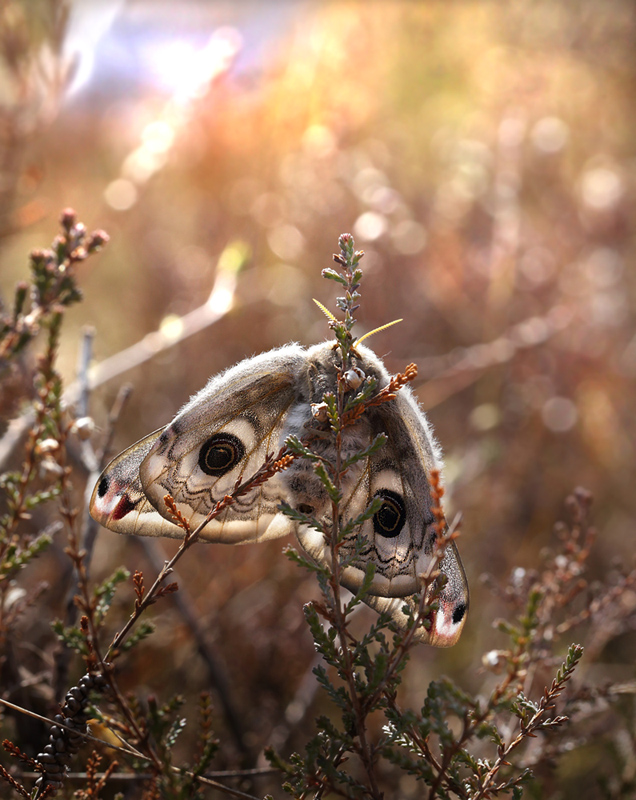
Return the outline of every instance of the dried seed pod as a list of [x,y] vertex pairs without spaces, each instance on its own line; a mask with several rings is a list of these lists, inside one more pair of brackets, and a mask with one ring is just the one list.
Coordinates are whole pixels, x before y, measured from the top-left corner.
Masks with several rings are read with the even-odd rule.
[[343,374],[343,378],[346,386],[349,390],[353,389],[354,390],[360,387],[366,376],[363,370],[356,367],[353,367]]
[[84,441],[88,440],[94,431],[95,427],[94,420],[90,417],[82,417],[75,420],[72,427],[73,432],[77,435],[80,440]]
[[79,710],[80,712],[81,707],[80,703],[71,695],[67,693],[66,699],[66,703],[65,705],[70,713],[74,716]]
[[328,418],[328,407],[326,403],[323,402],[319,403],[311,403],[311,411],[313,418],[322,423],[327,422]]
[[60,443],[56,439],[52,438],[48,438],[41,441],[37,444],[35,449],[37,454],[42,456],[50,454],[58,451],[60,447]]
[[73,755],[78,752],[83,740],[82,734],[86,733],[86,720],[88,716],[85,708],[90,690],[98,690],[107,686],[103,676],[94,676],[87,674],[82,677],[78,683],[67,692],[62,712],[54,716],[54,722],[49,731],[49,741],[36,758],[44,770],[43,775],[35,782],[39,790],[50,789],[49,796],[53,797],[63,785],[63,779]]

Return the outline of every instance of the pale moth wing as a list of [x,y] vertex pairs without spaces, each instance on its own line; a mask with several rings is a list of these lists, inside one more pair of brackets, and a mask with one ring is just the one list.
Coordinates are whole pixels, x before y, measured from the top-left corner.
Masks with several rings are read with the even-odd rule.
[[[414,609],[419,602],[420,578],[433,564],[436,536],[433,526],[432,502],[428,474],[442,465],[439,450],[427,420],[407,386],[398,391],[395,399],[367,409],[361,419],[343,433],[343,456],[368,446],[378,433],[385,433],[387,440],[380,450],[349,468],[341,507],[343,519],[351,519],[362,513],[374,498],[379,497],[384,501],[380,511],[360,526],[339,551],[345,557],[352,554],[356,535],[361,534],[365,544],[359,557],[341,571],[341,583],[354,593],[361,586],[369,560],[375,564],[375,575],[365,602],[378,611],[388,611],[403,628],[406,618],[402,610],[406,600]],[[450,543],[439,566],[447,581],[437,601],[438,611],[431,612],[430,633],[422,626],[415,638],[442,646],[453,644],[461,633],[468,605],[468,586],[456,546]],[[327,389],[335,389],[336,360],[332,345],[318,345],[307,353],[308,382],[313,401],[319,400]],[[297,535],[301,546],[317,562],[329,565],[330,549],[319,531],[307,525],[299,525]],[[388,384],[389,376],[383,364],[370,349],[358,346],[354,366],[377,381],[379,390]],[[305,491],[303,503],[309,507],[314,504],[313,514],[324,524],[328,522],[330,509],[323,487],[318,483]],[[295,495],[301,490],[294,476],[295,463],[285,475],[294,482]],[[306,481],[310,483],[313,477],[305,465]],[[329,448],[326,444],[323,455],[330,457]]]
[[160,536],[182,536],[182,530],[162,517],[148,499],[143,489],[139,473],[140,466],[164,429],[160,429],[140,440],[112,460],[103,472],[96,484],[89,505],[91,515],[98,523],[118,533]]
[[[341,549],[342,555],[351,555],[355,535],[361,533],[366,543],[359,560],[343,569],[342,584],[354,592],[361,586],[369,560],[377,566],[371,593],[387,597],[404,597],[419,590],[419,576],[428,569],[435,542],[428,471],[439,466],[438,450],[427,423],[408,388],[402,388],[394,399],[366,410],[362,418],[354,425],[344,429],[342,447],[344,458],[369,446],[378,434],[384,433],[388,439],[377,452],[351,466],[347,472],[341,509],[343,519],[354,518],[361,514],[376,496],[385,501],[379,513],[359,527]],[[336,374],[336,355],[330,346],[321,345],[309,350],[307,357],[307,381],[312,402],[318,402],[326,390],[335,390]],[[305,506],[313,506],[311,513],[326,525],[330,521],[331,507],[323,487],[305,463],[300,466],[308,486],[303,487],[293,465],[286,473],[292,492],[296,497],[303,491]],[[389,376],[381,361],[368,348],[358,347],[359,358],[354,358],[355,367],[376,380],[379,390],[388,384]],[[327,563],[330,551],[321,533],[312,527],[300,525],[298,535],[302,547],[318,562]],[[335,458],[329,438],[322,447],[319,442],[312,445],[328,459]]]
[[[295,398],[294,388],[295,378],[303,363],[303,350],[299,346],[291,345],[244,361],[215,377],[187,403],[171,423],[152,437],[141,458],[137,455],[148,440],[141,440],[108,465],[99,480],[91,502],[91,512],[98,521],[117,532],[131,533],[120,518],[114,525],[100,513],[112,493],[111,484],[119,485],[119,464],[134,459],[137,472],[136,485],[165,522],[154,530],[150,525],[137,526],[135,533],[182,538],[184,531],[174,523],[163,498],[168,494],[172,495],[178,509],[193,529],[202,521],[218,501],[231,492],[239,478],[247,479],[257,471],[268,453],[278,453],[288,433],[285,422],[289,409]],[[287,499],[287,490],[277,475],[260,487],[238,498],[237,502],[203,528],[200,537],[203,541],[230,543],[258,542],[293,532],[293,523],[277,509],[281,501]]]
[[[421,622],[416,629],[412,638],[416,641],[440,647],[452,646],[458,640],[464,624],[468,607],[468,584],[455,542],[451,541],[447,546],[439,566],[440,573],[446,577],[446,583],[432,604],[438,607],[427,615],[428,628]],[[419,609],[421,595],[418,593],[407,597],[391,598],[368,595],[364,598],[364,602],[379,613],[388,613],[399,628],[405,629],[409,618],[403,609],[406,605],[410,610],[410,615],[414,617]]]
[[[169,425],[141,440],[111,462],[98,481],[90,504],[91,514],[100,523],[117,532],[183,538],[183,530],[174,524],[163,497],[169,493],[192,529],[202,521],[217,502],[232,491],[238,479],[248,480],[262,464],[267,454],[279,452],[289,434],[310,440],[312,448],[330,461],[335,455],[334,446],[316,410],[326,391],[336,392],[338,362],[334,343],[323,343],[307,349],[291,344],[244,361],[217,376],[189,401]],[[377,496],[383,500],[380,510],[345,539],[341,552],[349,563],[342,570],[341,584],[355,592],[360,587],[369,561],[375,563],[375,575],[366,602],[378,611],[387,611],[404,628],[403,606],[419,603],[420,577],[431,565],[435,543],[428,473],[440,464],[439,452],[426,418],[408,388],[402,388],[394,399],[370,409],[343,433],[342,451],[345,458],[368,446],[377,434],[384,433],[388,441],[375,453],[351,465],[346,474],[341,512],[343,520],[357,518]],[[308,525],[297,525],[279,511],[281,501],[330,527],[331,503],[310,462],[298,457],[289,468],[245,495],[202,529],[201,538],[213,542],[238,543],[262,541],[295,532],[302,548],[318,563],[328,564],[330,551],[321,532]],[[451,542],[439,567],[447,579],[428,631],[419,629],[415,638],[442,646],[454,643],[460,634],[468,603],[467,584],[456,547]],[[375,379],[380,390],[390,379],[380,359],[368,348],[358,346],[353,363],[361,375]],[[360,534],[364,541],[363,551],[353,558],[354,539]]]

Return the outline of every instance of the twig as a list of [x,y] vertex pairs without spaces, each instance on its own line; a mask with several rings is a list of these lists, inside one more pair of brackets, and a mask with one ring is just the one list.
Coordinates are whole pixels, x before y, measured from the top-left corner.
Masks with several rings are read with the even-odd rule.
[[[182,317],[171,327],[169,332],[160,329],[148,334],[137,343],[106,359],[89,370],[87,386],[92,390],[140,365],[222,319],[233,308],[236,285],[236,277],[225,271],[219,271],[209,298],[205,303]],[[4,470],[11,455],[23,437],[33,424],[36,415],[30,410],[11,422],[7,431],[0,441],[0,471]],[[82,386],[76,381],[70,385],[64,393],[64,402],[68,405],[75,405],[82,392]]]
[[521,350],[542,345],[551,338],[571,325],[574,320],[574,313],[563,304],[555,304],[543,316],[533,316],[511,326],[493,340],[479,343],[460,350],[456,348],[447,353],[437,356],[424,356],[416,358],[419,377],[415,384],[419,398],[425,408],[429,409],[445,401],[449,397],[479,379],[484,372],[514,359]]
[[92,359],[92,348],[95,335],[95,329],[87,327],[83,330],[82,345],[79,358],[77,383],[78,387],[77,416],[83,417],[88,415],[90,390],[88,376],[90,363]]
[[[420,576],[419,605],[411,626],[390,655],[382,681],[378,685],[373,695],[369,696],[365,701],[370,708],[374,708],[381,694],[387,695],[386,688],[412,645],[413,639],[420,623],[425,617],[424,611],[429,605],[429,593],[439,574],[439,568],[445,552],[450,543],[457,538],[461,515],[458,514],[445,532],[438,535],[437,543],[434,550],[431,561],[425,573]],[[440,498],[439,471],[434,471],[431,482],[431,490],[432,500],[439,504]]]
[[[174,566],[187,550],[198,541],[201,532],[211,520],[215,518],[235,502],[237,498],[264,483],[275,474],[290,465],[293,458],[283,447],[276,457],[270,454],[266,458],[263,464],[250,479],[244,482],[238,481],[232,493],[226,496],[216,503],[199,525],[192,531],[186,531],[184,538],[176,554],[168,561],[164,565],[150,589],[136,602],[134,611],[128,621],[115,637],[107,650],[104,661],[108,661],[121,646],[129,632],[143,612],[155,602],[160,592],[161,584],[166,577],[172,573]],[[173,498],[167,494],[164,499],[168,507],[176,507]]]
[[[262,767],[248,769],[226,770],[211,771],[204,773],[201,777],[208,779],[233,778],[247,778],[271,775],[279,773],[277,769],[273,767]],[[138,773],[112,772],[108,774],[109,779],[125,782],[147,781],[154,777],[153,773]],[[69,772],[65,774],[65,779],[71,781],[79,781],[86,780],[87,776],[87,772]],[[26,772],[15,773],[22,779],[34,779],[40,776],[39,772]],[[144,758],[142,754],[136,757]],[[107,745],[108,743],[104,741],[102,743]]]
[[503,788],[493,786],[493,782],[500,769],[504,766],[509,765],[507,758],[526,738],[536,736],[535,731],[543,728],[556,727],[566,722],[568,718],[563,716],[558,716],[551,719],[546,719],[547,714],[554,708],[555,702],[562,692],[567,682],[571,677],[574,670],[583,653],[583,648],[579,645],[572,645],[568,654],[566,661],[553,681],[550,688],[546,688],[537,709],[529,721],[521,723],[521,729],[518,735],[508,745],[500,744],[497,759],[484,777],[477,792],[471,796],[471,800],[480,800]]
[[[224,785],[213,779],[217,777],[254,777],[258,775],[271,773],[277,771],[272,768],[259,768],[247,770],[221,771],[204,775],[195,775],[190,771],[172,765],[170,770],[178,774],[183,774],[193,777],[202,784],[212,786],[226,794],[248,800],[259,800],[254,796]],[[129,745],[125,747],[116,745],[108,741],[100,739],[87,732],[78,732],[84,739],[132,757],[150,762],[152,759]],[[18,712],[44,722],[51,726],[55,725],[68,731],[73,734],[78,734],[77,729],[58,721],[54,721],[12,703],[0,697],[0,704]],[[130,776],[116,774],[119,780],[127,780],[146,779],[150,776],[134,775]],[[86,778],[85,774],[77,773],[66,773],[63,778],[73,777],[78,780],[80,776]],[[40,773],[24,773],[24,777],[40,777]]]
[[[179,579],[178,574],[173,570],[172,576],[180,586],[179,591],[171,595],[171,599],[192,633],[200,655],[206,665],[211,683],[221,704],[227,723],[236,745],[244,757],[248,756],[249,752],[245,744],[244,736],[245,732],[238,713],[232,700],[230,688],[225,672],[208,643],[204,632],[195,613],[190,597],[183,584]],[[164,561],[157,544],[154,540],[143,537],[136,537],[135,541],[141,547],[153,570],[158,573],[163,569]]]
[[[53,720],[0,697],[0,703],[8,708],[21,714],[43,722],[50,726],[56,725],[69,731],[75,733],[76,729],[69,727],[62,722],[58,722]],[[92,741],[96,743],[131,756],[135,758],[140,758],[144,760],[151,761],[151,759],[130,746],[124,747],[116,745],[109,741],[100,739],[87,732],[82,732],[81,736],[88,741]]]
[[[120,389],[108,417],[107,429],[104,443],[98,455],[93,454],[94,469],[89,473],[86,486],[80,549],[83,554],[83,568],[88,579],[94,544],[99,527],[98,523],[90,516],[88,509],[93,487],[104,465],[110,443],[114,434],[115,427],[131,391],[129,385],[124,385]],[[59,700],[63,697],[68,681],[68,668],[70,660],[70,651],[62,645],[55,655],[55,669],[53,677],[54,696]],[[71,582],[67,590],[66,603],[65,624],[68,628],[76,623],[78,610],[74,600],[80,588],[80,577],[77,569],[72,574]],[[83,363],[88,365],[85,345]]]
[[[348,634],[346,618],[341,599],[341,568],[339,551],[342,545],[341,528],[341,511],[337,499],[331,499],[331,529],[329,540],[331,571],[329,582],[333,600],[332,607],[334,625],[341,643],[344,675],[355,719],[355,731],[359,744],[357,749],[367,776],[371,796],[379,800],[381,796],[374,769],[374,755],[367,739],[366,722],[367,710],[361,702],[356,683],[356,677],[351,650],[348,644]],[[350,369],[352,352],[354,344],[351,332],[354,322],[355,301],[359,296],[357,292],[361,273],[357,265],[364,253],[354,251],[354,242],[350,235],[346,234],[339,239],[341,253],[333,258],[341,266],[346,292],[340,307],[345,313],[345,320],[339,324],[335,319],[330,323],[339,345],[340,359],[336,397],[337,409],[337,428],[332,429],[335,441],[335,462],[330,468],[334,489],[334,496],[342,497],[344,476],[342,442],[342,429],[345,424],[345,398],[348,388],[344,375]]]

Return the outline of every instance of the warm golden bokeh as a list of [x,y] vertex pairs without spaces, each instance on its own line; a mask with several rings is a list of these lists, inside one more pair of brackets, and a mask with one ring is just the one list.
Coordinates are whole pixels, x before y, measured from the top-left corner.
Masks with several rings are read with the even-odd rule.
[[[444,672],[475,692],[491,680],[477,664],[482,651],[499,646],[493,623],[501,604],[479,581],[485,571],[504,581],[515,566],[534,568],[573,487],[583,485],[595,494],[596,577],[632,563],[635,549],[636,372],[635,171],[636,16],[632,2],[551,2],[236,4],[183,3],[124,2],[93,49],[97,65],[104,65],[99,42],[137,52],[142,75],[95,72],[21,143],[14,191],[1,194],[0,291],[7,300],[26,269],[28,250],[50,242],[60,209],[71,205],[88,226],[104,228],[112,239],[102,255],[80,269],[85,300],[68,315],[60,359],[68,380],[72,380],[82,326],[95,326],[95,359],[101,362],[160,328],[157,357],[108,381],[93,394],[92,413],[101,427],[120,383],[130,380],[135,392],[115,435],[117,451],[166,422],[209,376],[246,356],[294,340],[308,345],[327,336],[326,324],[312,297],[334,310],[333,286],[320,278],[345,230],[365,252],[359,334],[402,316],[404,322],[376,335],[370,343],[394,372],[416,361],[420,377],[416,389],[445,452],[448,513],[464,512],[460,547],[471,587],[472,609],[461,642],[450,651],[417,650],[405,679],[404,704],[419,708],[429,680]],[[285,743],[284,713],[315,657],[301,608],[318,590],[273,544],[240,548],[206,547],[180,565],[181,580],[233,683],[232,690],[256,749],[273,739]],[[158,691],[187,685],[192,697],[206,682],[194,645],[176,610],[162,614],[158,633],[131,658],[130,679]],[[96,579],[141,559],[135,544],[102,530],[93,561]],[[610,663],[613,679],[633,679],[636,638],[624,636],[599,661]],[[207,302],[213,287],[218,321],[170,348],[164,344],[183,335],[183,316]],[[573,759],[562,769],[563,797],[590,798],[584,761]],[[43,562],[39,577],[60,581]],[[417,797],[417,787],[403,785],[403,797]]]

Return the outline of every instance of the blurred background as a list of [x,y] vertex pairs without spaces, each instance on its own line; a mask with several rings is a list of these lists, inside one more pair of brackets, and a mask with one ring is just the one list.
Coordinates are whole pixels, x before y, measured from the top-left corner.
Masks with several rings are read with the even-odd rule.
[[[419,709],[429,681],[445,672],[470,691],[487,690],[489,678],[479,668],[482,651],[502,644],[491,623],[503,610],[479,579],[485,571],[504,582],[514,567],[535,568],[573,487],[583,485],[595,494],[594,521],[600,532],[593,561],[597,578],[634,560],[636,343],[634,191],[636,187],[636,6],[629,0],[491,2],[228,2],[133,0],[70,3],[66,25],[61,0],[11,0],[0,7],[4,51],[15,54],[1,72],[3,181],[0,187],[0,291],[5,302],[26,273],[28,250],[50,243],[61,209],[71,205],[89,228],[104,228],[112,239],[102,255],[79,267],[85,301],[68,313],[60,363],[67,381],[73,380],[83,326],[95,327],[94,356],[99,363],[159,330],[145,345],[158,353],[131,371],[119,365],[92,396],[92,414],[101,427],[121,383],[132,382],[134,394],[116,430],[115,452],[168,421],[209,376],[247,356],[293,340],[309,345],[328,337],[326,324],[312,297],[334,310],[334,285],[320,278],[343,231],[351,232],[365,255],[358,334],[401,316],[404,322],[375,336],[370,344],[394,372],[414,360],[421,370],[415,388],[446,454],[447,516],[463,511],[462,555],[471,587],[471,609],[461,642],[450,651],[418,647],[405,677],[404,703]],[[254,752],[275,741],[285,751],[302,746],[313,715],[313,644],[302,615],[302,603],[317,595],[317,586],[281,554],[281,542],[237,548],[206,545],[178,569],[207,638],[232,680],[230,689]],[[207,676],[183,619],[166,603],[157,618],[160,631],[130,658],[129,684],[157,691],[205,689]],[[135,543],[101,530],[92,567],[96,581],[120,563],[150,571]],[[609,645],[594,668],[614,679],[633,678],[636,642],[633,632]],[[209,301],[219,319],[181,342],[185,315]],[[3,414],[17,413],[5,386]],[[122,609],[130,609],[131,598],[122,590]]]

